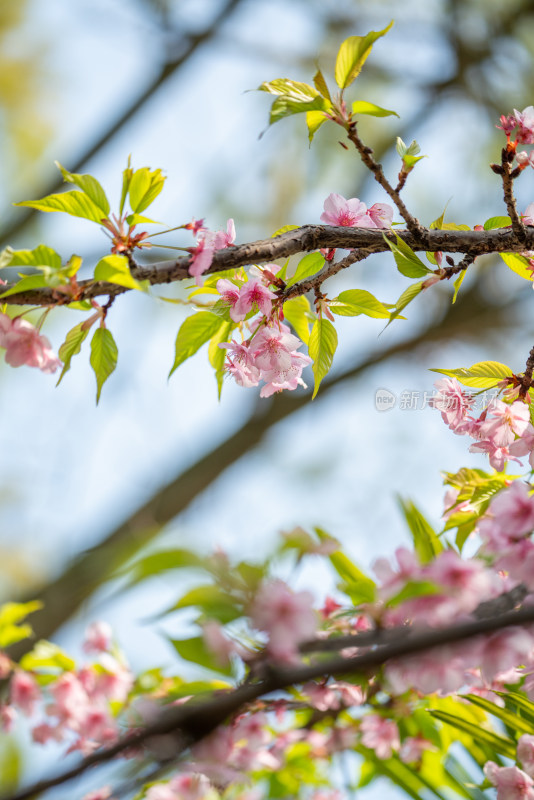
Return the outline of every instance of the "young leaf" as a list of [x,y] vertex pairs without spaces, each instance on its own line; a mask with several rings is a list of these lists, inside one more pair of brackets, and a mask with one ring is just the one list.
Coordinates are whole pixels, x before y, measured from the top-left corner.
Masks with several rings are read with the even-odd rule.
[[315,398],[322,380],[330,370],[334,354],[336,350],[338,341],[336,329],[330,321],[325,319],[317,319],[313,325],[308,344],[308,351],[310,356],[313,360],[313,364],[312,368],[314,373],[315,383],[312,398]]
[[207,616],[218,621],[222,624],[226,624],[242,616],[243,614],[242,610],[237,607],[232,597],[219,587],[213,584],[208,584],[193,588],[188,592],[168,610],[168,613],[184,608],[195,606],[202,610]]
[[495,704],[485,697],[470,694],[468,695],[463,695],[464,699],[480,707],[490,714],[501,720],[507,726],[513,730],[522,733],[532,734],[532,722],[527,722],[521,718],[518,714]]
[[96,376],[97,388],[96,402],[98,404],[103,385],[115,369],[117,363],[118,351],[116,344],[110,331],[102,326],[96,329],[91,342],[91,350],[90,363]]
[[142,291],[146,291],[148,285],[148,281],[138,282],[131,274],[127,257],[122,255],[113,254],[105,257],[99,261],[95,268],[94,275],[95,281],[101,281],[113,283],[130,289],[134,289]]
[[333,553],[329,556],[329,560],[336,571],[345,583],[345,590],[349,595],[355,605],[364,602],[374,602],[376,593],[376,586],[375,582],[359,569],[342,551],[338,550]]
[[74,190],[58,194],[49,195],[39,200],[14,203],[15,206],[21,206],[33,208],[45,212],[62,212],[76,217],[80,217],[100,224],[105,215],[100,207],[87,195],[83,192]]
[[10,247],[5,248],[0,255],[0,268],[18,266],[29,266],[36,267],[47,266],[55,270],[61,269],[62,263],[60,255],[52,249],[44,245],[40,245],[32,250],[14,250]]
[[464,269],[458,275],[454,282],[454,292],[452,300],[452,304],[455,304],[459,290],[468,271]]
[[227,675],[231,675],[231,668],[222,666],[216,662],[214,655],[208,650],[204,641],[203,637],[191,637],[193,638],[183,640],[171,639],[171,643],[180,657],[197,665],[213,671]]
[[423,282],[418,282],[410,285],[401,295],[397,301],[394,309],[391,313],[388,325],[399,316],[401,311],[422,291]]
[[306,121],[308,129],[308,137],[310,145],[316,132],[327,119],[323,111],[314,110],[306,112]]
[[391,241],[384,235],[384,239],[393,253],[398,270],[402,274],[407,277],[414,278],[423,277],[432,271],[422,262],[411,248],[396,234],[396,244]]
[[0,294],[0,298],[39,288],[43,288],[49,285],[49,281],[42,275],[30,275],[21,279],[8,289]]
[[483,226],[484,231],[507,227],[511,226],[511,221],[510,217],[506,216],[495,216],[497,217],[492,217],[486,220]]
[[160,168],[153,171],[145,167],[134,172],[129,181],[128,189],[131,208],[135,214],[139,214],[150,205],[163,189],[165,179]]
[[197,352],[200,347],[215,335],[221,326],[221,318],[210,312],[200,312],[187,318],[182,324],[177,335],[175,347],[175,359],[169,375],[169,378],[180,364]]
[[227,351],[218,345],[229,340],[231,333],[235,326],[230,320],[223,323],[215,335],[211,338],[208,350],[208,356],[210,364],[214,368],[218,391],[218,399],[220,400],[221,396],[224,376],[224,364]]
[[289,287],[302,280],[316,274],[324,265],[325,261],[324,256],[317,252],[307,254],[301,259],[293,276],[293,277],[288,280],[286,285]]
[[415,550],[421,563],[425,564],[431,562],[443,549],[443,545],[435,532],[425,518],[417,508],[411,501],[406,502],[399,498],[399,503],[404,515],[406,521],[411,531]]
[[288,79],[277,79],[262,83],[258,89],[278,96],[271,107],[269,124],[273,124],[282,118],[289,115],[311,111],[328,111],[331,106],[331,102],[320,95],[316,89],[308,84]]
[[395,111],[386,109],[372,103],[364,101],[355,101],[352,105],[352,112],[355,114],[360,114],[371,115],[377,117],[384,117],[393,115],[399,117],[399,116]]
[[78,186],[93,202],[102,212],[101,217],[108,217],[110,210],[110,205],[106,195],[100,183],[92,176],[88,174],[79,174],[71,173],[62,167],[58,161],[54,162],[62,174],[64,181]]
[[430,710],[430,714],[434,717],[472,736],[478,743],[482,743],[488,745],[498,753],[510,758],[515,759],[516,749],[515,743],[461,717],[439,710]]
[[84,328],[84,322],[82,321],[69,331],[66,336],[64,343],[60,346],[58,354],[64,365],[56,385],[57,387],[62,380],[65,374],[69,371],[72,357],[80,352],[82,344],[89,332],[89,327]]
[[298,337],[307,345],[309,340],[309,316],[311,312],[310,303],[304,294],[284,302],[283,309],[284,316],[289,322],[295,330]]
[[131,155],[128,156],[126,169],[123,172],[123,177],[121,193],[120,208],[120,215],[122,218],[125,203],[128,192],[131,179],[133,174],[133,170],[131,166]]
[[370,293],[365,290],[354,289],[341,292],[339,296],[333,299],[329,305],[330,310],[335,314],[343,316],[356,316],[362,314],[376,318],[390,318],[390,313],[388,309]]
[[533,281],[534,273],[533,269],[530,264],[530,261],[522,255],[514,253],[500,253],[501,258],[508,267],[523,278],[531,282]]
[[430,370],[452,377],[457,378],[459,382],[468,387],[482,389],[491,388],[497,385],[499,381],[511,376],[513,372],[510,367],[499,362],[490,361],[476,363],[469,368],[461,368],[452,370],[432,369]]
[[325,79],[321,70],[318,68],[316,73],[313,79],[314,84],[318,92],[324,97],[330,101],[332,99]]
[[371,51],[373,45],[376,40],[386,34],[391,28],[393,24],[393,19],[388,26],[379,32],[371,31],[365,37],[357,36],[352,36],[346,39],[342,44],[337,55],[335,67],[335,79],[338,86],[342,89],[347,88],[359,74],[364,63]]
[[70,671],[74,670],[76,665],[74,660],[67,655],[60,647],[55,644],[45,640],[39,640],[34,646],[32,650],[24,655],[20,662],[21,669],[31,671],[50,668],[61,671]]

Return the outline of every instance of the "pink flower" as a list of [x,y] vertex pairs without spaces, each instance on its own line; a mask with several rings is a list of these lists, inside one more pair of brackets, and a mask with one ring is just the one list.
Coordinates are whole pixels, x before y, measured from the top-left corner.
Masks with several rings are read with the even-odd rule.
[[521,113],[514,108],[514,115],[518,126],[517,141],[518,143],[529,144],[534,144],[534,106],[527,106]]
[[435,748],[428,740],[418,737],[407,737],[402,744],[399,754],[400,760],[407,764],[411,764],[420,762],[423,754],[430,750],[435,750]]
[[201,285],[200,276],[209,269],[213,260],[215,250],[223,249],[231,245],[235,240],[235,228],[233,219],[229,219],[227,223],[227,230],[214,232],[204,228],[198,228],[197,247],[191,250],[192,258],[189,267],[189,274],[195,278],[197,285]]
[[509,767],[498,767],[494,762],[488,761],[484,767],[484,773],[489,780],[497,789],[497,800],[534,800],[534,781],[524,772],[517,767],[513,766]]
[[244,284],[239,291],[239,298],[230,312],[231,318],[236,322],[244,320],[248,313],[255,308],[262,314],[267,317],[271,316],[272,305],[272,301],[277,299],[277,295],[266,287],[263,283],[258,280],[253,279]]
[[249,347],[243,344],[233,341],[220,344],[220,347],[229,351],[228,358],[225,364],[226,371],[233,376],[237,384],[247,388],[258,385],[260,378],[260,372],[254,361],[254,357]]
[[51,348],[50,342],[46,337],[41,335],[35,326],[19,317],[12,320],[5,314],[0,314],[0,346],[6,349],[5,359],[7,363],[14,367],[25,365],[38,368],[47,373],[53,373],[62,364]]
[[112,643],[112,629],[108,622],[101,621],[97,621],[88,626],[85,633],[85,638],[83,646],[83,650],[87,653],[96,653],[108,651]]
[[368,214],[377,228],[387,228],[391,227],[393,216],[393,208],[387,204],[383,203],[376,203],[368,209]]
[[527,207],[522,217],[523,223],[526,225],[534,225],[534,203],[530,203]]
[[495,521],[506,535],[512,539],[517,539],[534,529],[534,496],[529,495],[529,489],[523,481],[516,480],[507,488],[497,494],[490,504],[489,510]]
[[500,400],[493,400],[487,408],[487,415],[491,415],[494,419],[486,419],[485,423],[480,427],[480,439],[490,439],[499,447],[506,447],[514,442],[516,433],[519,437],[525,432],[530,422],[529,406],[521,401],[517,401],[509,405]]
[[210,790],[210,785],[209,781],[205,775],[193,773],[194,774],[180,775],[176,776],[170,781],[169,786],[176,794],[177,800],[202,800]]
[[41,698],[41,692],[39,686],[31,674],[20,670],[16,670],[11,680],[10,689],[10,702],[15,706],[19,708],[21,712],[29,716],[33,713],[36,702]]
[[389,759],[392,755],[393,751],[397,751],[400,747],[400,740],[398,728],[394,721],[385,719],[378,715],[371,714],[364,717],[360,725],[360,730],[362,734],[362,744],[370,749],[374,750],[377,758],[382,759]]
[[58,742],[62,741],[63,737],[60,726],[52,726],[47,723],[43,723],[32,729],[32,738],[35,743],[44,744],[51,740]]
[[282,661],[293,662],[297,655],[297,647],[299,643],[313,636],[316,632],[318,619],[313,607],[313,596],[307,591],[293,593],[282,580],[274,580],[262,584],[257,593],[250,614],[252,622],[258,629],[266,632],[269,636],[268,649],[273,658]]
[[504,630],[490,635],[483,640],[483,649],[480,663],[483,677],[490,682],[496,675],[516,666],[527,663],[534,646],[533,635],[526,630],[518,627]]
[[339,194],[331,193],[324,202],[324,211],[320,219],[327,224],[337,226],[360,227],[374,228],[378,227],[368,214],[366,205],[358,199],[354,198],[347,200]]
[[436,381],[434,385],[439,392],[429,400],[429,405],[439,410],[445,423],[454,431],[455,431],[464,420],[469,409],[474,402],[474,398],[464,392],[456,378],[451,379],[446,378]]
[[532,735],[524,734],[519,738],[517,746],[517,757],[526,773],[532,778],[534,777],[534,736]]
[[12,730],[13,724],[17,716],[17,711],[13,706],[7,705],[0,705],[0,729],[8,733]]
[[517,118],[513,115],[500,115],[500,125],[496,125],[497,128],[502,130],[508,135],[510,135],[517,125]]

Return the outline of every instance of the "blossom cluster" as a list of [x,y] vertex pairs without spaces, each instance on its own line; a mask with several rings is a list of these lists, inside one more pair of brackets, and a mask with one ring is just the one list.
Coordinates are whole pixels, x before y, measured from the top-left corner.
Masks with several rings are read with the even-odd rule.
[[[513,114],[507,115],[501,115],[500,122],[496,127],[502,130],[506,135],[509,146],[514,152],[518,144],[525,144],[530,145],[534,144],[534,106],[529,106],[521,112],[514,108]],[[534,151],[528,153],[525,151],[521,151],[516,154],[517,163],[523,168],[529,165],[534,167]],[[512,142],[512,134],[514,137]]]
[[43,687],[39,679],[39,674],[13,665],[6,656],[2,656],[0,664],[1,677],[10,679],[9,699],[0,706],[0,721],[4,730],[9,731],[19,713],[32,717],[39,707],[45,714],[45,719],[32,727],[32,739],[41,745],[51,741],[70,742],[68,752],[79,750],[86,755],[101,746],[115,741],[120,733],[111,705],[124,703],[133,684],[133,676],[123,658],[113,651],[111,631],[107,623],[99,622],[89,627],[84,645],[85,652],[97,654],[96,660],[78,669],[67,670]]
[[474,402],[473,396],[463,391],[456,379],[444,378],[434,383],[438,393],[430,401],[431,406],[441,411],[443,420],[455,434],[469,436],[476,441],[470,447],[470,452],[480,452],[488,454],[490,465],[500,472],[506,462],[511,459],[520,463],[519,458],[528,454],[530,466],[534,468],[534,427],[531,423],[528,403],[521,400],[507,403],[499,399],[493,399],[477,418],[468,413]]
[[230,218],[227,222],[227,226],[226,231],[218,231],[214,232],[203,226],[204,220],[194,220],[184,227],[191,229],[197,237],[197,246],[190,250],[192,256],[189,268],[189,274],[195,277],[197,285],[201,284],[200,276],[208,270],[211,265],[215,251],[221,249],[231,246],[235,241],[236,234],[234,220]]

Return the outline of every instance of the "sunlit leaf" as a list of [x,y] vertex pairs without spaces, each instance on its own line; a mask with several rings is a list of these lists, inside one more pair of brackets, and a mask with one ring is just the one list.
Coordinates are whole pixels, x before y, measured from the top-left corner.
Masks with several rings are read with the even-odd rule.
[[393,24],[393,19],[388,26],[380,31],[371,31],[365,36],[352,36],[346,39],[342,44],[337,55],[335,67],[335,79],[338,86],[342,89],[347,88],[359,74],[364,63],[371,51],[373,45],[376,40],[386,34],[391,28]]
[[118,350],[112,334],[107,328],[100,327],[96,329],[91,342],[91,350],[90,363],[96,376],[97,388],[96,401],[98,405],[103,385],[115,369],[117,362],[118,354]]
[[313,361],[312,369],[314,373],[315,381],[314,389],[312,399],[315,398],[322,380],[330,370],[338,341],[336,329],[332,323],[326,319],[317,319],[312,328],[308,344],[308,352]]

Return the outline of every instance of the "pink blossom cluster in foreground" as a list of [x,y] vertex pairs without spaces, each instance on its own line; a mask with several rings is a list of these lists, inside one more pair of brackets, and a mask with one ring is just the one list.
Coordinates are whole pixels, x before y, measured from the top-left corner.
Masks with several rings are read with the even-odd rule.
[[235,340],[220,344],[221,348],[227,349],[228,355],[225,365],[226,372],[233,377],[238,385],[245,387],[259,386],[260,381],[265,382],[259,396],[266,397],[285,389],[294,390],[299,385],[307,387],[301,377],[303,368],[311,363],[311,358],[297,351],[304,343],[291,332],[290,328],[280,320],[279,309],[273,308],[273,302],[278,296],[269,288],[274,278],[271,268],[280,269],[274,264],[268,264],[265,269],[251,267],[248,282],[220,279],[216,284],[222,300],[228,308],[231,319],[235,322],[242,322],[251,312],[260,315],[248,321],[243,328],[250,335],[240,343]]
[[47,373],[54,373],[61,366],[61,362],[52,350],[48,338],[40,334],[36,327],[20,316],[12,319],[4,313],[0,313],[0,347],[5,348],[5,359],[7,363],[14,367],[25,365],[38,368]]
[[517,759],[521,764],[522,769],[516,766],[510,766],[500,767],[492,761],[487,762],[484,768],[484,773],[491,784],[497,788],[497,800],[534,800],[534,736],[525,733],[519,739],[517,745]]
[[490,465],[500,472],[503,468],[506,461],[513,460],[519,463],[519,458],[529,454],[529,464],[534,468],[534,427],[531,423],[528,403],[521,400],[508,403],[498,399],[493,399],[477,418],[468,413],[475,399],[463,390],[456,379],[445,378],[435,382],[438,393],[431,401],[431,405],[440,411],[443,419],[452,431],[459,435],[468,435],[476,441],[470,448],[470,452],[488,453]]

